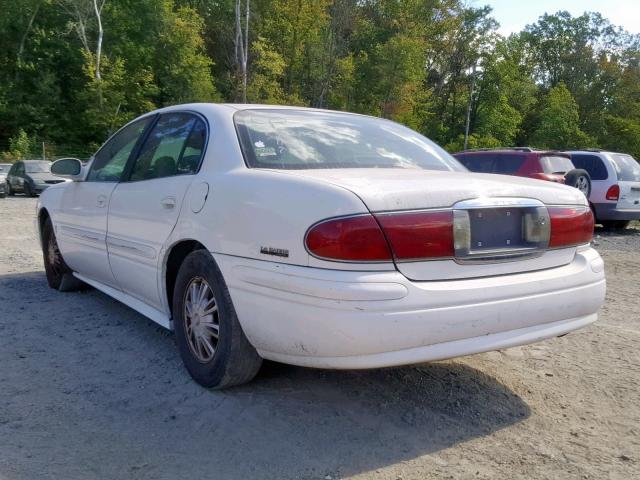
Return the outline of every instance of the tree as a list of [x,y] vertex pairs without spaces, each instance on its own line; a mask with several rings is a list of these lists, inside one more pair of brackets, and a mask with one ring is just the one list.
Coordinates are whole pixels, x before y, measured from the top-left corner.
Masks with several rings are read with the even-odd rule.
[[249,30],[250,8],[250,0],[245,0],[244,18],[243,16],[242,1],[236,0],[235,13],[236,24],[235,45],[235,55],[236,65],[241,77],[241,86],[242,102],[247,103],[247,88],[248,76],[247,69],[249,45]]
[[564,83],[561,83],[551,89],[542,100],[539,114],[539,121],[531,139],[534,146],[547,149],[578,149],[593,146],[592,141],[579,127],[579,119],[578,106]]

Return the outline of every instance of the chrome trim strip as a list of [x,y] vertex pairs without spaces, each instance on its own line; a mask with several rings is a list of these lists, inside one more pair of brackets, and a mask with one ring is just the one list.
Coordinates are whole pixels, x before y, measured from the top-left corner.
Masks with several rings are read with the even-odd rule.
[[107,246],[111,248],[123,250],[131,254],[149,259],[155,259],[157,255],[156,250],[152,247],[135,242],[125,240],[108,235],[106,240]]

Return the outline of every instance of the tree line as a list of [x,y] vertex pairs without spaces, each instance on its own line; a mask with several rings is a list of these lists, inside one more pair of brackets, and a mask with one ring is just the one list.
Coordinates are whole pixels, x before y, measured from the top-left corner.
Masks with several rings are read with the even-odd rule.
[[544,15],[522,31],[507,37],[499,35],[490,7],[473,7],[461,0],[0,0],[0,157],[10,160],[43,154],[50,158],[69,155],[87,158],[115,129],[139,114],[162,106],[193,101],[286,104],[352,111],[389,118],[414,128],[452,151],[463,149],[467,129],[469,148],[523,145],[545,148],[603,148],[630,153],[640,159],[640,38],[612,24],[598,12],[575,17],[564,11]]

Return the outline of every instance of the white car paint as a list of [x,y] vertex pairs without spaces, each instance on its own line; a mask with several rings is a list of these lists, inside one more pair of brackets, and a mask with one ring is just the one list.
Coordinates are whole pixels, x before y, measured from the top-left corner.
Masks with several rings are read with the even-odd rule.
[[[625,156],[632,160],[630,156],[614,152],[602,151],[568,151],[572,156],[572,161],[578,164],[578,168],[585,168],[591,174],[592,188],[589,200],[593,206],[598,220],[619,220],[623,221],[632,220],[640,220],[640,177],[635,181],[621,179],[614,156]],[[593,165],[585,164],[577,160],[576,156],[596,158],[606,170],[606,176],[594,174]],[[620,188],[620,194],[618,200],[608,200],[606,196],[608,189],[617,184]]]
[[[62,254],[76,276],[170,329],[172,318],[166,286],[167,259],[173,247],[185,240],[197,240],[213,255],[225,279],[244,332],[262,357],[299,365],[332,368],[365,368],[415,363],[523,344],[566,333],[595,321],[606,292],[602,259],[589,245],[546,251],[536,258],[516,261],[462,265],[451,259],[408,263],[398,269],[393,261],[357,264],[319,259],[308,253],[303,242],[309,226],[327,218],[396,210],[446,208],[465,199],[533,198],[548,205],[588,205],[582,193],[570,187],[528,179],[468,173],[389,169],[281,170],[249,168],[245,165],[232,116],[241,109],[280,108],[249,105],[192,104],[166,108],[158,112],[195,112],[208,122],[209,138],[198,174],[119,183],[77,181],[53,186],[43,193],[37,206],[51,217]],[[275,257],[260,251],[264,246],[288,250],[288,257]]]

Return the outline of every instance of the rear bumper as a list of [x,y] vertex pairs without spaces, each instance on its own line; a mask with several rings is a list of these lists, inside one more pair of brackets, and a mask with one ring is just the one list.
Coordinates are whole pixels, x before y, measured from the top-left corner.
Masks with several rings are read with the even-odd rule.
[[616,203],[612,203],[608,204],[604,203],[594,204],[597,220],[619,220],[623,221],[640,220],[640,208],[634,209],[618,209]]
[[275,361],[320,368],[369,368],[409,364],[464,355],[529,343],[566,333],[595,321],[597,311],[604,301],[605,285],[603,262],[595,250],[584,247],[569,265],[535,272],[463,280],[412,282],[398,272],[350,272],[291,266],[214,254],[227,282],[239,319],[248,338],[262,356]]

